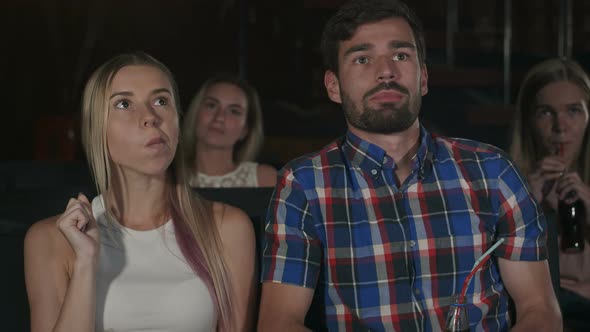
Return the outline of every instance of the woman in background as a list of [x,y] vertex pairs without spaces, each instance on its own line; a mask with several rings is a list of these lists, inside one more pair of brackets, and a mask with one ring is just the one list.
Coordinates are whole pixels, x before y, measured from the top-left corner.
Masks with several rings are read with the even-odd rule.
[[242,211],[219,203],[213,203],[194,197],[185,179],[187,175],[182,162],[182,149],[177,149],[179,137],[178,93],[169,69],[144,52],[117,56],[99,67],[90,78],[84,91],[82,117],[83,144],[99,194],[91,203],[82,193],[70,200],[63,214],[40,221],[31,227],[25,238],[25,276],[30,307],[32,331],[247,331],[252,328],[256,291],[255,238],[250,220]]
[[527,177],[530,186],[537,201],[541,204],[549,223],[559,222],[557,217],[558,203],[560,199],[569,204],[579,200],[583,203],[586,213],[584,234],[585,247],[582,253],[566,253],[560,250],[559,255],[560,283],[561,289],[558,295],[565,323],[572,319],[589,321],[590,302],[590,149],[588,129],[590,93],[590,80],[580,65],[570,59],[551,59],[538,64],[529,71],[522,83],[518,97],[510,150],[511,156]]
[[191,102],[183,124],[183,137],[187,168],[193,169],[190,184],[196,187],[275,187],[277,173],[275,168],[269,165],[254,162],[262,144],[263,136],[262,114],[259,99],[255,89],[244,80],[231,76],[217,76],[205,82]]

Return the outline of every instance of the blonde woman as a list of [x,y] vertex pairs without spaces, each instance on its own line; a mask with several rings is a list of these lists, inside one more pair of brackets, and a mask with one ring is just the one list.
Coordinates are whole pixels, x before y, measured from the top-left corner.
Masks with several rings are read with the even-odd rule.
[[573,253],[559,252],[559,269],[561,290],[558,295],[566,325],[574,319],[590,321],[587,317],[590,305],[590,149],[588,129],[590,93],[590,81],[586,73],[579,64],[569,59],[551,59],[538,64],[528,72],[521,86],[518,97],[510,150],[512,157],[527,177],[536,200],[541,204],[549,222],[558,223],[557,211],[559,199],[571,204],[579,199],[586,210],[585,248],[583,252]]
[[256,286],[255,239],[250,221],[242,211],[219,203],[211,203],[194,196],[186,184],[179,146],[179,113],[177,88],[170,72],[163,64],[142,52],[117,56],[99,67],[90,78],[84,91],[82,121],[83,143],[99,193],[91,202],[82,193],[69,201],[63,214],[40,221],[31,227],[25,238],[25,272],[33,332],[48,331],[247,331],[251,329]]
[[232,76],[220,75],[206,81],[195,96],[190,105],[183,126],[184,151],[187,152],[185,162],[192,171],[190,182],[192,186],[199,187],[273,187],[276,182],[277,173],[275,168],[269,165],[254,162],[263,140],[263,128],[261,107],[257,93],[253,87],[244,80]]

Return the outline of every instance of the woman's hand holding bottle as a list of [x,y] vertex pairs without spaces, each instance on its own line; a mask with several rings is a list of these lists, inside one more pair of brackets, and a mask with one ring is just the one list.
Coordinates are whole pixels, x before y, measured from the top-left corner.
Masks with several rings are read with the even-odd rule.
[[536,168],[530,175],[528,179],[530,185],[534,196],[538,203],[542,203],[543,202],[548,203],[551,208],[557,209],[557,197],[550,197],[550,194],[555,187],[557,179],[564,175],[564,171],[566,168],[566,163],[561,157],[553,155],[545,157],[537,163]]
[[580,199],[583,203],[586,211],[590,211],[590,186],[584,183],[578,173],[574,172],[570,172],[560,177],[556,185],[556,189],[555,190],[560,200],[562,200],[567,203],[571,204]]

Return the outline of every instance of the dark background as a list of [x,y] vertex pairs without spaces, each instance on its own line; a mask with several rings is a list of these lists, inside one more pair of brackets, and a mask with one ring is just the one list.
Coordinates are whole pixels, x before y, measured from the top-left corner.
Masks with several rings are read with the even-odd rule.
[[[81,90],[92,70],[115,54],[128,51],[141,50],[148,52],[169,66],[179,82],[182,106],[186,106],[201,83],[215,71],[231,71],[242,74],[257,87],[262,98],[265,121],[266,141],[260,159],[278,166],[297,155],[317,149],[344,131],[344,121],[338,106],[328,101],[323,88],[323,71],[318,45],[322,27],[326,19],[343,0],[221,0],[215,1],[145,0],[5,0],[0,3],[0,73],[3,127],[0,133],[1,160],[62,160],[83,159],[79,146],[78,119]],[[430,92],[424,99],[422,118],[440,133],[477,139],[505,148],[512,107],[522,75],[537,61],[559,55],[560,14],[566,0],[512,0],[512,40],[509,97],[505,103],[503,75],[504,0],[417,0],[408,2],[422,19],[426,32],[427,54],[430,76]],[[590,1],[570,0],[572,17],[571,55],[587,68],[590,48]],[[456,27],[449,43],[447,39],[449,8],[454,2],[457,12]],[[448,56],[450,44],[453,55]]]

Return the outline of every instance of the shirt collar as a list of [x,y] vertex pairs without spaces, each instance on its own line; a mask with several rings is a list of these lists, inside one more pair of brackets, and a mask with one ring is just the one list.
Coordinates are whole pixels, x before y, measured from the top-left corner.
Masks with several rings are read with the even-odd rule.
[[[345,139],[342,149],[346,157],[350,162],[352,166],[370,174],[374,173],[374,170],[387,169],[395,170],[395,160],[386,154],[385,150],[378,146],[362,139],[348,130]],[[421,125],[420,128],[420,144],[411,164],[412,171],[418,171],[421,177],[428,175],[432,169],[434,140],[430,133]]]

